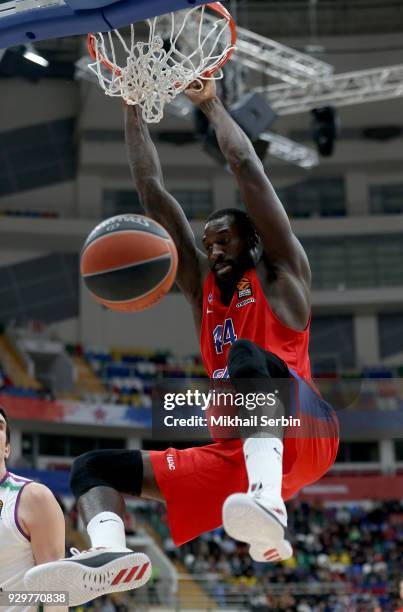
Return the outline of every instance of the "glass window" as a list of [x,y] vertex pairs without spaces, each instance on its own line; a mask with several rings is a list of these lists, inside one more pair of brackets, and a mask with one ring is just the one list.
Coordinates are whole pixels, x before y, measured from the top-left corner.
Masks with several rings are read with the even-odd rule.
[[379,462],[379,444],[375,441],[366,441],[364,442],[341,442],[339,448],[336,462],[341,463],[358,462],[356,463],[365,462]]
[[68,436],[68,456],[75,457],[89,451],[96,449],[96,439],[91,437],[79,436]]
[[403,286],[403,280],[403,242],[401,234],[393,234],[389,235],[367,236],[351,236],[344,238],[316,238],[300,239],[307,252],[313,275],[313,286],[317,289],[338,289],[349,288]]
[[[169,192],[178,200],[189,220],[205,220],[208,215],[213,211],[213,192],[209,190],[173,189]],[[144,211],[140,203],[139,196],[135,190],[108,190],[103,190],[103,198],[102,213],[105,218],[121,214],[139,213],[144,215]]]
[[307,218],[315,216],[328,217],[346,216],[346,204],[344,179],[341,177],[325,177],[323,178],[314,178],[292,185],[277,190],[278,195],[286,209],[289,216],[293,218]]
[[131,214],[135,213],[144,214],[144,211],[140,203],[139,197],[136,191],[134,190],[104,190],[103,192],[102,213],[104,218],[106,218],[121,214]]
[[315,375],[329,373],[334,373],[344,369],[354,367],[355,363],[355,340],[353,318],[351,315],[329,315],[327,316],[313,316],[311,327],[310,348],[310,354],[313,371]]
[[394,442],[395,448],[395,455],[396,461],[401,462],[403,462],[403,440],[397,440]]
[[378,315],[378,326],[380,350],[380,356],[382,359],[401,353],[403,350],[403,313],[384,313]]
[[0,196],[71,180],[75,178],[77,165],[76,152],[77,148],[74,144],[75,118],[68,118],[6,131],[2,131],[2,137],[0,141],[0,157],[3,161],[2,166],[2,179],[0,183]]
[[[98,449],[125,448],[126,444],[124,439],[116,438],[99,438],[87,436],[66,436],[50,434],[39,434],[39,454],[44,455],[75,457],[88,451]],[[27,450],[30,450],[30,448],[27,442]]]
[[21,449],[22,447],[22,455],[26,457],[29,457],[33,455],[34,449],[34,443],[33,434],[31,433],[23,433],[22,436]]
[[182,207],[186,215],[189,220],[205,220],[213,211],[213,192],[210,190],[171,189],[171,194],[175,197]]
[[403,183],[398,184],[380,185],[372,185],[369,190],[370,206],[370,212],[373,214],[396,214],[403,213]]
[[67,456],[66,436],[50,434],[39,434],[39,455],[62,456]]
[[70,254],[54,253],[47,256],[32,259],[1,268],[0,279],[0,321],[7,322],[10,318],[19,321],[38,319],[48,323],[78,316],[79,302],[78,296],[79,290],[79,262],[77,254]]

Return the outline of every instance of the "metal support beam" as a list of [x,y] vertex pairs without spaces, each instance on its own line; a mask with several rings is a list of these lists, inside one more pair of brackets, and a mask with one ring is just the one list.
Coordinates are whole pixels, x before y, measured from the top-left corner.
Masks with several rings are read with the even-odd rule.
[[305,169],[313,168],[319,164],[319,158],[317,152],[314,150],[289,139],[271,132],[265,132],[258,137],[261,139],[269,143],[269,154],[274,157],[290,163],[295,164]]
[[[327,77],[333,73],[333,66],[268,38],[255,33],[247,29],[239,27],[237,28],[238,38],[233,60],[251,69],[286,82],[295,85]],[[206,14],[204,18],[206,34],[216,21],[216,18]]]
[[395,98],[403,96],[403,64],[339,74],[323,79],[297,86],[283,85],[276,85],[256,88],[257,92],[266,94],[273,109],[280,115],[295,114],[305,112],[324,105],[343,106],[373,102]]

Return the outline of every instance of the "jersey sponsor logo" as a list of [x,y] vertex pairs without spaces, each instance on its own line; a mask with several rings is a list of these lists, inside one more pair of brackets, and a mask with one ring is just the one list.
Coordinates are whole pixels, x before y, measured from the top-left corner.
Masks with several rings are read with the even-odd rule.
[[211,305],[213,302],[213,295],[211,291],[208,296],[208,303]]
[[239,299],[252,296],[252,288],[251,281],[246,277],[242,277],[240,281],[239,281],[237,285],[238,297]]
[[236,308],[242,308],[242,307],[247,305],[248,304],[257,302],[255,298],[248,298],[236,304]]
[[168,468],[171,472],[172,471],[176,470],[176,468],[173,455],[172,454],[168,454],[166,459],[167,459]]

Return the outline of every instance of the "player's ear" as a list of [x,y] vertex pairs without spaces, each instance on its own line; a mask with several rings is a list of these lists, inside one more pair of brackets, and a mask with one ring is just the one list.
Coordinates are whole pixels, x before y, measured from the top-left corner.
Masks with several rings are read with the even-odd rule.
[[252,234],[247,237],[247,246],[249,250],[254,250],[256,247],[259,241],[257,236],[256,234]]
[[10,443],[7,443],[5,447],[5,454],[4,452],[5,459],[8,459],[10,455],[11,451]]
[[260,237],[257,233],[258,232],[249,233],[249,234],[247,238],[248,247],[251,249],[253,249],[257,247],[260,243],[261,242]]
[[263,247],[262,242],[260,238],[256,233],[254,236],[249,237],[248,241],[249,245],[249,250],[253,260],[256,265],[262,256],[263,252]]

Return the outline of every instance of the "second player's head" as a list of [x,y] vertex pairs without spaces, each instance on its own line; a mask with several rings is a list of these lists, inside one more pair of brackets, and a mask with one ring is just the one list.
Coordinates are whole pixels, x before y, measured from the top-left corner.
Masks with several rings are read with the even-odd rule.
[[228,208],[215,212],[208,217],[204,230],[203,243],[207,253],[210,269],[214,274],[218,283],[236,282],[241,278],[246,269],[253,267],[256,263],[260,249],[260,240],[255,228],[247,214],[241,210],[233,208]]
[[2,465],[4,470],[5,460],[10,456],[10,428],[8,418],[6,413],[4,409],[0,406],[0,469]]

